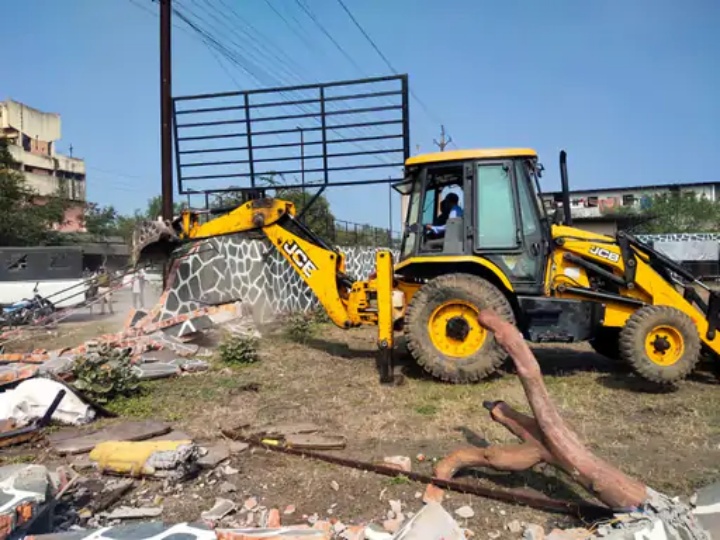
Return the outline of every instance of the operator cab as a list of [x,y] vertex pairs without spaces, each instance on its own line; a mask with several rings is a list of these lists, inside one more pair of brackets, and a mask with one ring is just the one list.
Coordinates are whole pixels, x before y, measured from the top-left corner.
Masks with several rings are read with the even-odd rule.
[[549,243],[549,224],[539,194],[538,178],[542,170],[535,151],[527,149],[469,150],[435,153],[412,157],[406,161],[406,178],[394,188],[409,199],[399,262],[411,263],[402,266],[415,273],[431,272],[429,264],[415,265],[413,261],[429,263],[435,256],[438,263],[452,257],[452,265],[462,262],[457,257],[480,257],[499,267],[518,292],[537,293],[541,287]]

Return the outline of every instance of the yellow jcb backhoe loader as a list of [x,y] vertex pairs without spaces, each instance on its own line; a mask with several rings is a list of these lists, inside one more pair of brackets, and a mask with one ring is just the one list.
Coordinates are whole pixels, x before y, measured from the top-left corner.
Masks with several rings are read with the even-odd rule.
[[382,382],[393,382],[394,331],[403,331],[413,358],[433,376],[448,382],[467,383],[483,379],[499,368],[507,356],[476,320],[479,309],[489,307],[517,326],[531,342],[590,342],[599,353],[626,361],[640,376],[657,383],[673,383],[686,377],[699,361],[702,347],[713,353],[720,352],[717,331],[720,299],[680,266],[624,232],[613,238],[572,228],[565,152],[560,157],[564,216],[548,216],[540,198],[539,177],[543,169],[532,149],[457,150],[407,158],[404,180],[393,187],[410,198],[399,260],[394,265],[391,251],[378,250],[376,273],[365,281],[356,281],[345,273],[345,256],[295,219],[295,208],[291,202],[260,196],[200,225],[198,212],[186,211],[172,223],[148,222],[135,234],[136,262],[151,253],[165,252],[181,243],[246,231],[261,231],[314,292],[334,324],[341,328],[377,324]]

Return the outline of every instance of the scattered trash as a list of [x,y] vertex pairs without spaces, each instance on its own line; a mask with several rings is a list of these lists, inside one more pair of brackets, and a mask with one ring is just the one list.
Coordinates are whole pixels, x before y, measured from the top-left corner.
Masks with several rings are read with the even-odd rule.
[[468,506],[463,506],[455,510],[455,514],[464,519],[468,519],[473,517],[475,514],[472,508]]
[[283,512],[284,515],[291,515],[295,513],[296,509],[297,508],[293,505],[289,505],[287,506],[286,506]]
[[338,483],[334,480],[333,479],[330,483],[330,487],[335,491],[339,491],[340,487]]
[[544,530],[540,525],[534,524],[527,524],[523,532],[523,540],[544,540],[545,535]]

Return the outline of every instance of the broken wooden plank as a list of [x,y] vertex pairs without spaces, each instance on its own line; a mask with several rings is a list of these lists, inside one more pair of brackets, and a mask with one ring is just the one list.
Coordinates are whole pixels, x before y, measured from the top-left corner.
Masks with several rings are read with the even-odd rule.
[[53,449],[58,455],[77,454],[89,452],[99,443],[107,441],[141,441],[169,433],[172,428],[168,423],[153,421],[136,421],[134,422],[125,422],[113,425],[106,428],[86,435],[53,442]]

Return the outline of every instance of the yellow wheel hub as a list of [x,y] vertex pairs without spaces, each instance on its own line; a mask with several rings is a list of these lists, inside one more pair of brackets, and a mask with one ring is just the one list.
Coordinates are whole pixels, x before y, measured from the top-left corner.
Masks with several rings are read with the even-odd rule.
[[675,364],[682,356],[684,352],[684,340],[682,334],[675,328],[671,326],[660,325],[653,328],[646,337],[645,344],[645,350],[648,357],[653,363],[662,366],[669,366]]
[[464,358],[477,352],[484,344],[486,337],[486,331],[477,321],[479,310],[474,306],[460,300],[453,300],[444,303],[436,308],[431,315],[428,324],[430,338],[435,348],[443,355],[458,358]]

